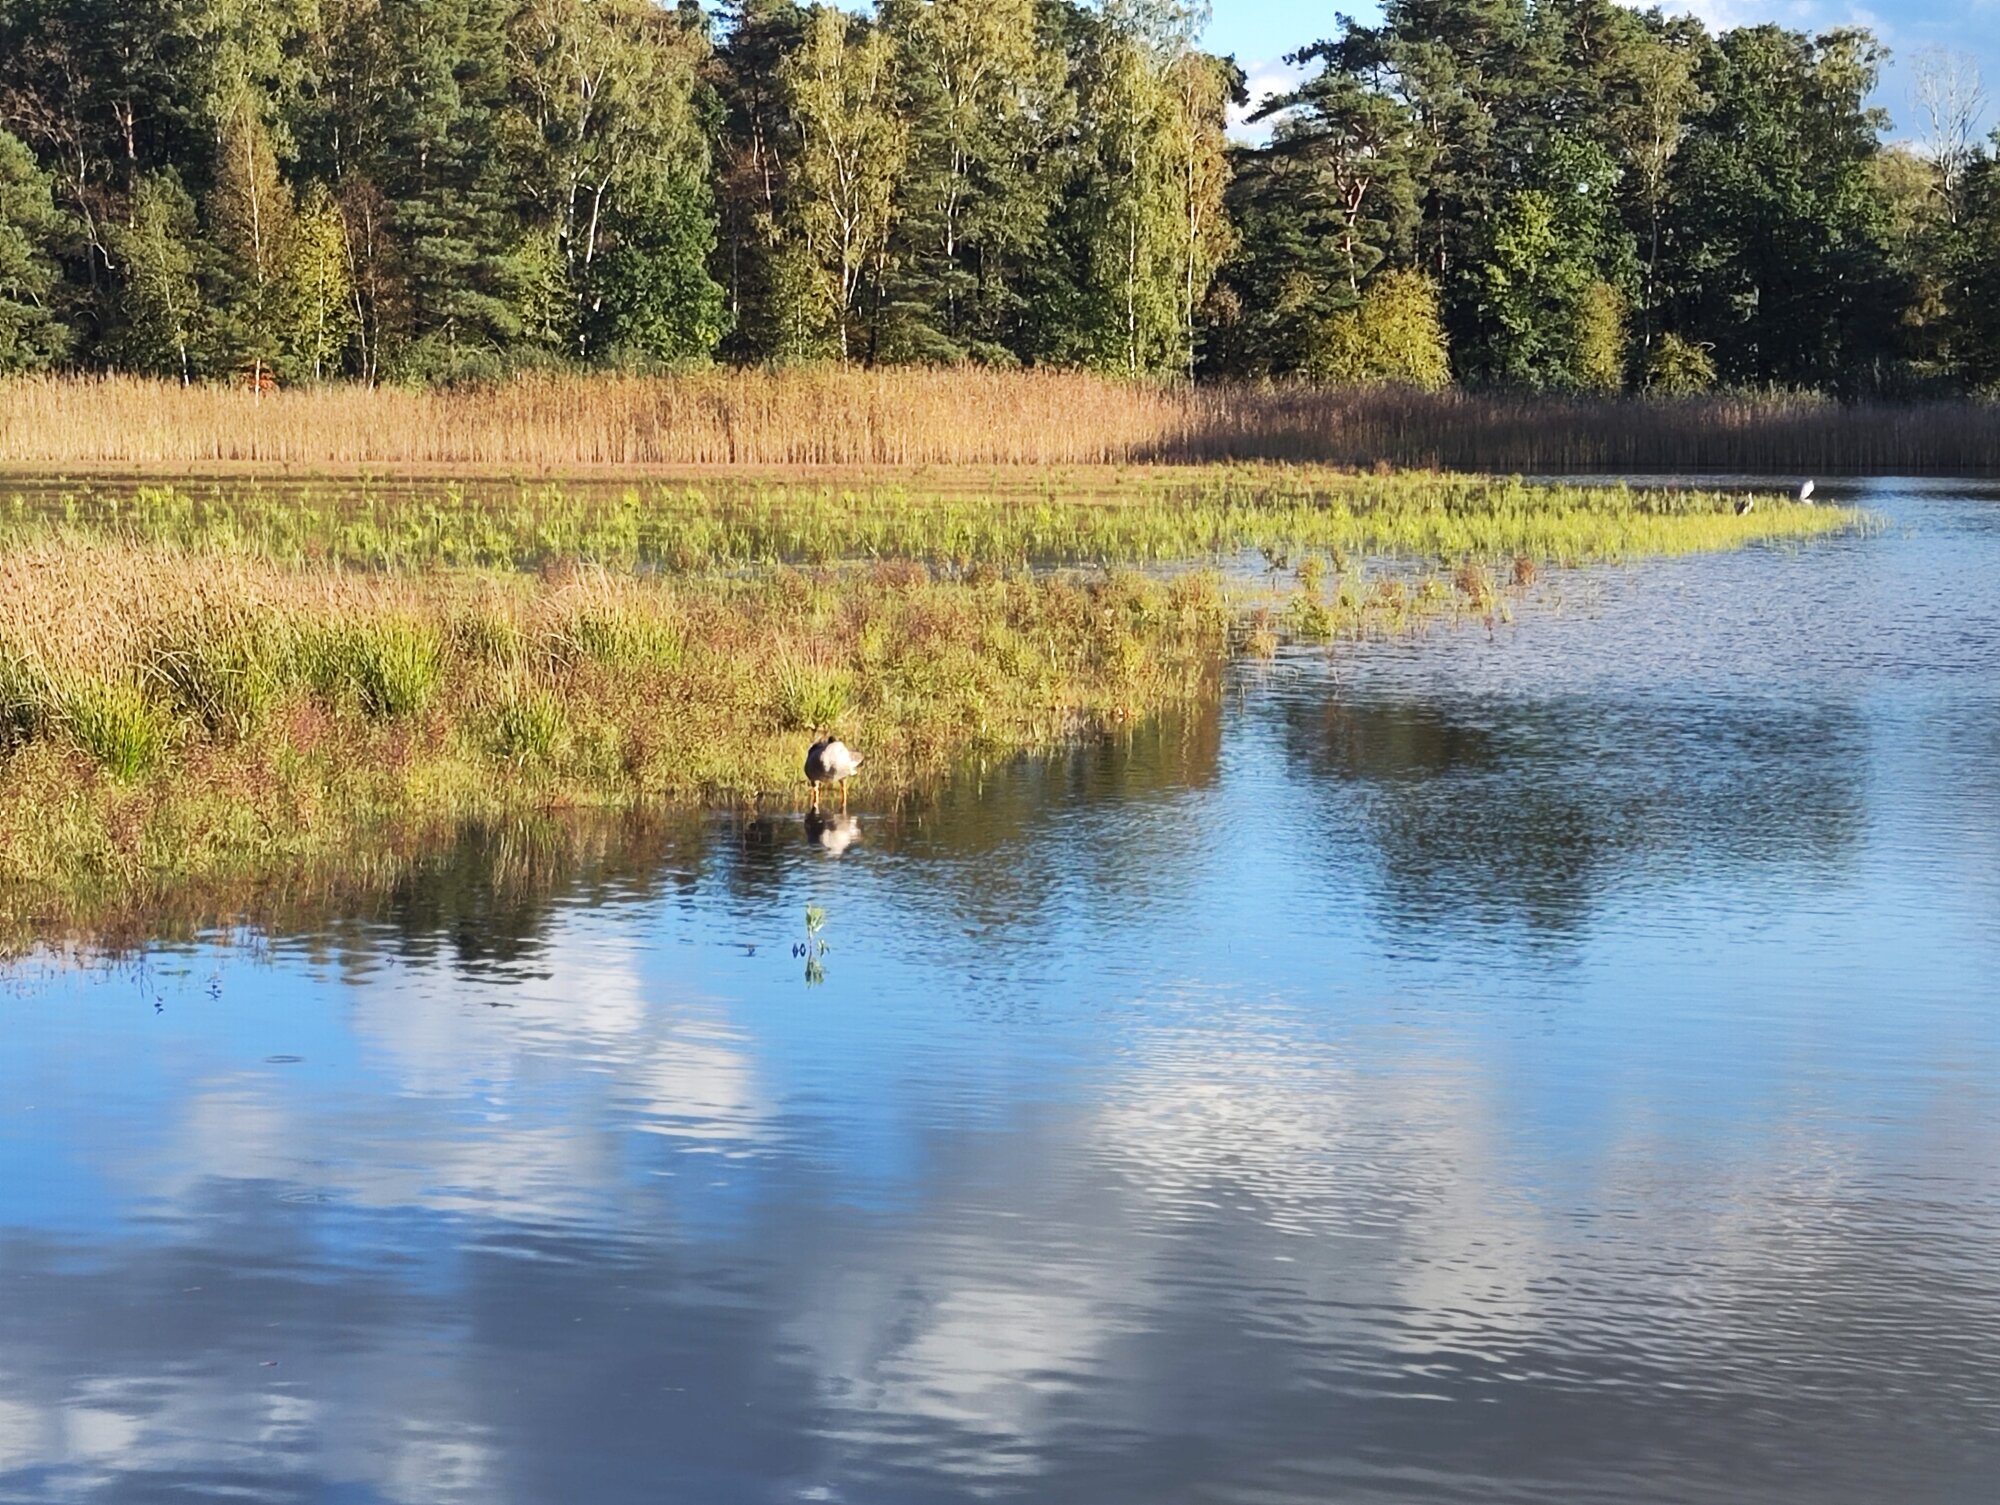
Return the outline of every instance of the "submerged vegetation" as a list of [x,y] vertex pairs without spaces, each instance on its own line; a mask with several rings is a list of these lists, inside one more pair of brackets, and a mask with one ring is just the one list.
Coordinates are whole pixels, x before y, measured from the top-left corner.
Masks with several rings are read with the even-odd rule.
[[1229,655],[1503,613],[1543,565],[1732,546],[1852,526],[1853,513],[1766,500],[1745,516],[1723,495],[1437,478],[1215,472],[1179,476],[1064,477],[984,491],[970,479],[914,494],[909,483],[829,489],[744,482],[610,492],[544,488],[301,496],[261,485],[22,496],[0,521],[0,939],[15,946],[155,901],[188,884],[224,890],[409,845],[412,834],[534,810],[800,800],[802,746],[822,728],[852,737],[869,757],[863,799],[881,801],[934,780],[965,756],[1045,749],[1200,701]]

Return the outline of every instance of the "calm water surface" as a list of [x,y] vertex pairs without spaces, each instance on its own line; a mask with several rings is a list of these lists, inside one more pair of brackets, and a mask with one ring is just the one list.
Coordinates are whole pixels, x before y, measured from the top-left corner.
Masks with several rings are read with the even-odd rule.
[[[1566,580],[1518,624],[1247,671],[1217,714],[1058,763],[968,777],[934,807],[809,834],[795,818],[582,834],[557,849],[474,835],[381,903],[251,945],[164,948],[135,968],[16,971],[0,991],[0,1500],[19,1501],[932,1502],[1991,1501],[2000,1449],[2000,496],[1967,485],[1871,483],[1849,488],[1892,521],[1876,536]],[[807,988],[796,946],[809,902],[827,910],[824,985]]]

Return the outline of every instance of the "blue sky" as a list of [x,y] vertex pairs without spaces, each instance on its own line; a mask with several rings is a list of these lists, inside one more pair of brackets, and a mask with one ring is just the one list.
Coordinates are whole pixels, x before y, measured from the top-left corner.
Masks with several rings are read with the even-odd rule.
[[[1842,25],[1867,25],[1896,55],[1875,101],[1895,116],[1899,135],[1912,129],[1908,77],[1902,66],[1915,51],[1927,46],[1943,46],[1971,53],[1979,59],[1989,94],[2000,96],[2000,0],[1955,0],[1945,5],[1908,0],[1881,0],[1873,5],[1840,0],[1696,0],[1663,8],[1697,14],[1714,30],[1770,21],[1795,29],[1815,31]],[[1213,17],[1205,40],[1213,50],[1233,53],[1251,75],[1253,94],[1282,84],[1285,74],[1281,60],[1287,52],[1333,31],[1338,10],[1371,17],[1379,8],[1366,0],[1214,0]],[[1993,127],[1997,113],[1989,106],[1985,127]]]

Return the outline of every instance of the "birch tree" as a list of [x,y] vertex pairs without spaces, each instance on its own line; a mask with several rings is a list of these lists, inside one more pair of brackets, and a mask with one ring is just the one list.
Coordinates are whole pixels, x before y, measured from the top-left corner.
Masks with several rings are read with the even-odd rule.
[[896,183],[908,156],[908,128],[897,107],[893,43],[885,31],[854,20],[831,6],[817,6],[809,15],[800,46],[779,65],[797,141],[794,210],[805,247],[827,285],[841,360],[851,359],[863,280],[886,244],[893,216]]

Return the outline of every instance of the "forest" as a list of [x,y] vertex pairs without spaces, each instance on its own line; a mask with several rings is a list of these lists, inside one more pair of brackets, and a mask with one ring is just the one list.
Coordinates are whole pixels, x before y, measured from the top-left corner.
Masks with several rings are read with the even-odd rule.
[[[1380,21],[1301,38],[1294,92],[1252,102],[1239,63],[1201,50],[1205,9],[1164,0],[880,0],[872,16],[787,0],[660,6],[645,0],[0,0],[0,372],[113,372],[257,386],[462,383],[527,371],[664,371],[702,364],[1044,367],[1149,375],[1560,392],[1774,390],[1891,397],[1981,393],[2000,383],[2000,181],[1975,70],[1952,53],[1914,58],[1911,117],[1894,124],[1872,100],[1887,54],[1866,30],[1708,29],[1696,19],[1596,0],[1388,0]],[[1229,112],[1248,108],[1266,138],[1232,141]]]

